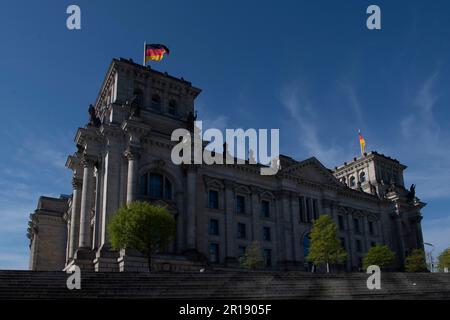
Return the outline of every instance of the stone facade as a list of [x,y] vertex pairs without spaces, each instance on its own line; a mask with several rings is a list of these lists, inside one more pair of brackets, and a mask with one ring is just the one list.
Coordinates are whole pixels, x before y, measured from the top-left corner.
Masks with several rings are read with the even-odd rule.
[[[40,269],[36,261],[56,261],[50,266],[56,270],[76,264],[83,268],[99,271],[138,271],[145,268],[145,261],[137,252],[111,251],[106,227],[111,217],[120,206],[134,200],[143,200],[167,207],[177,221],[176,238],[168,255],[155,257],[156,269],[184,270],[198,268],[203,256],[214,266],[237,266],[239,257],[253,240],[257,240],[261,245],[268,268],[285,269],[305,269],[312,220],[323,214],[331,215],[339,227],[339,236],[350,256],[344,269],[357,270],[363,255],[375,243],[386,244],[397,252],[399,268],[403,263],[405,254],[411,249],[423,247],[420,210],[424,205],[403,187],[403,166],[397,161],[373,152],[365,155],[332,171],[326,168],[315,158],[298,161],[286,156],[280,156],[281,170],[274,176],[260,176],[260,165],[244,164],[210,165],[174,165],[171,160],[171,151],[176,142],[170,140],[173,129],[190,128],[194,110],[194,100],[201,91],[188,82],[123,59],[114,59],[109,68],[91,115],[90,123],[77,131],[75,138],[77,151],[68,157],[66,166],[73,171],[73,195],[66,199],[53,199],[55,203],[64,202],[66,206],[59,211],[58,229],[45,234],[40,231],[45,223],[39,210],[32,215],[33,227],[29,231],[31,242],[31,270]],[[389,185],[385,185],[385,174],[395,179]],[[48,244],[49,236],[59,251]],[[47,243],[40,250],[36,249],[40,243]],[[354,177],[355,183],[347,184]]]

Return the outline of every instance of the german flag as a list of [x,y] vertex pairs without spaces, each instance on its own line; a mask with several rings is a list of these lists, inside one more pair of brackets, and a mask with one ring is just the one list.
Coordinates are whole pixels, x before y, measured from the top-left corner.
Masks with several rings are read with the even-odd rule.
[[169,49],[165,46],[161,44],[146,44],[145,47],[145,58],[144,62],[146,65],[148,61],[160,61],[164,58],[164,54],[169,54]]
[[366,143],[364,137],[362,135],[360,130],[358,130],[359,138],[360,145],[361,149],[361,153],[364,157],[365,151],[365,147]]

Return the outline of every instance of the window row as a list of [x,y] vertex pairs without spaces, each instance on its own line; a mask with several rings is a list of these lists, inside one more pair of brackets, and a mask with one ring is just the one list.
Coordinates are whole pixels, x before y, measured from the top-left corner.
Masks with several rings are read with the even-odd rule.
[[[213,218],[209,220],[209,234],[212,235],[216,236],[220,235],[219,220],[217,219],[213,219]],[[238,223],[237,226],[237,238],[240,239],[247,239],[247,225],[244,223]],[[271,228],[269,227],[264,226],[262,229],[262,239],[265,241],[270,242],[271,240]]]
[[307,198],[302,196],[303,197],[299,197],[299,221],[303,223],[311,223],[311,222],[319,217],[319,215],[318,200],[316,199]]
[[[348,185],[347,183],[347,179],[346,177],[342,177],[341,180],[342,183],[351,187],[356,187],[357,184],[356,177],[353,175],[348,178]],[[359,182],[362,183],[367,182],[366,173],[363,171],[359,173]]]
[[[219,263],[220,261],[220,245],[217,243],[210,243],[209,246],[209,258],[210,262],[215,263]],[[262,251],[262,255],[264,259],[265,265],[267,267],[271,267],[272,265],[272,250],[270,249],[263,249]],[[238,249],[238,254],[239,258],[241,258],[245,255],[247,248],[246,246],[239,246]]]
[[[150,108],[156,111],[162,112],[163,111],[163,105],[161,97],[159,94],[154,94],[151,96],[150,107]],[[170,99],[168,102],[166,112],[171,115],[175,116],[179,113],[177,100],[173,99]],[[144,106],[145,104],[144,94],[142,90],[137,88],[134,92],[134,101],[140,106]]]
[[[364,231],[361,225],[361,220],[358,218],[353,218],[353,228],[355,233],[360,234]],[[340,215],[338,215],[338,226],[341,231],[345,230],[345,227],[344,216]],[[375,235],[375,222],[371,221],[368,221],[368,230],[370,235]]]
[[[356,252],[360,253],[363,252],[363,245],[361,240],[360,239],[356,239],[355,242],[355,246]],[[347,249],[346,245],[346,241],[345,238],[341,237],[340,239],[341,245],[344,249]],[[378,244],[376,242],[372,241],[371,241],[370,245],[372,246],[370,247],[374,247]]]
[[[249,213],[248,209],[246,205],[247,200],[245,196],[241,195],[236,195],[235,200],[235,212],[239,214],[245,214]],[[212,209],[219,209],[219,192],[216,190],[209,190],[208,195],[208,207]],[[260,212],[262,217],[270,218],[271,214],[271,204],[269,200],[262,200],[260,203]]]

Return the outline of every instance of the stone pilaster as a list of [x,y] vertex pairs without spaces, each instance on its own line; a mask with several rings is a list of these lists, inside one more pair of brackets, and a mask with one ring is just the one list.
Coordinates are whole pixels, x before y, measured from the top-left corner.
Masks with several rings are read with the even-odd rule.
[[197,172],[196,167],[192,166],[188,166],[186,170],[187,178],[187,184],[186,197],[187,201],[186,220],[187,245],[188,250],[196,249],[196,178]]
[[251,197],[252,219],[252,232],[253,240],[256,241],[261,244],[262,240],[262,228],[260,222],[261,215],[261,211],[260,190],[257,188],[252,186],[251,191]]
[[79,238],[80,207],[82,186],[82,180],[78,178],[73,177],[72,181],[73,191],[71,212],[70,231],[70,237],[68,241],[69,242],[68,257],[71,260],[74,256],[75,250],[76,250]]
[[93,171],[94,163],[95,159],[88,156],[84,156],[82,160],[83,169],[83,180],[81,202],[80,222],[79,243],[79,249],[86,249],[91,246],[90,229],[90,211],[92,202],[93,186]]
[[127,196],[126,200],[128,204],[129,203],[137,199],[138,191],[138,183],[139,179],[138,174],[138,163],[140,155],[139,148],[134,147],[130,147],[125,153],[125,157],[126,157],[128,161],[127,184]]
[[225,259],[226,264],[231,265],[237,263],[235,246],[236,240],[236,231],[234,215],[235,215],[235,202],[234,183],[231,181],[225,181],[225,230],[226,247],[225,250],[226,254]]

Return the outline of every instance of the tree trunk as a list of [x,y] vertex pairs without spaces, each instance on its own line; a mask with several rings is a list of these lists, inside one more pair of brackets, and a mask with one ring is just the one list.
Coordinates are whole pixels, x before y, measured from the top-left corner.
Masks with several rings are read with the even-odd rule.
[[327,268],[327,273],[330,273],[329,265],[328,261],[326,264]]

